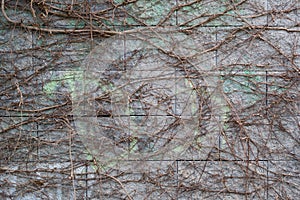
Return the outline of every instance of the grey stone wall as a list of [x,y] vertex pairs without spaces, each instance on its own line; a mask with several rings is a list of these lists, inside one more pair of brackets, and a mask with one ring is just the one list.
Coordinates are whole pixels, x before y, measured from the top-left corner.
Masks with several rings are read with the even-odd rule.
[[[3,0],[0,19],[0,199],[297,199],[300,194],[299,96],[300,32],[299,24],[300,2],[296,0],[281,1],[271,0],[152,0],[67,0],[63,1],[53,0]],[[139,48],[141,40],[148,44],[147,48]]]

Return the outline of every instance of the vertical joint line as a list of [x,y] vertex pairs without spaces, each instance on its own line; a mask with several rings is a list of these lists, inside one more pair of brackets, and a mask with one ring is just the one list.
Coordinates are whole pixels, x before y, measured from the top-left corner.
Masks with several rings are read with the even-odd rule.
[[267,198],[265,199],[269,199],[269,160],[267,160],[267,186],[266,190],[267,194]]
[[[175,23],[177,27],[178,24],[178,11],[176,8],[175,13]],[[178,0],[176,0],[176,7],[180,6],[179,5],[179,4]]]
[[[266,3],[265,7],[266,5],[266,10],[268,11],[269,9],[269,0],[266,0],[265,5]],[[268,12],[267,13],[266,20],[267,20],[266,23],[268,27],[269,25],[269,16]]]
[[40,140],[39,136],[40,138],[39,133],[39,125],[40,124],[36,123],[37,138],[38,139],[37,150],[36,149],[37,155],[37,159],[40,160]]
[[86,184],[85,192],[85,196],[87,200],[88,198],[88,161],[85,166],[85,186]]
[[266,71],[265,74],[265,99],[266,113],[267,118],[268,116],[268,71]]
[[178,200],[179,192],[179,177],[178,179],[179,174],[177,173],[179,173],[178,166],[178,160],[176,160],[176,180],[177,184],[176,197]]
[[178,71],[175,66],[174,71],[175,74],[174,85],[175,92],[174,105],[175,103],[174,108],[174,112],[176,116],[178,115],[177,110],[177,105],[178,99],[177,95],[178,97],[177,93],[178,94],[177,79],[178,75],[177,77],[178,73]]

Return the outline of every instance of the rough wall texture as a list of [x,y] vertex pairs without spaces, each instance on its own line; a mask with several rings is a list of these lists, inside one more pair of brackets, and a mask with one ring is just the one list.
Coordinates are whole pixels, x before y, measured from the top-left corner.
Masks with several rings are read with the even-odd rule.
[[300,91],[300,0],[107,0],[2,0],[0,21],[0,199],[7,199],[297,199],[300,195],[300,125],[299,121]]

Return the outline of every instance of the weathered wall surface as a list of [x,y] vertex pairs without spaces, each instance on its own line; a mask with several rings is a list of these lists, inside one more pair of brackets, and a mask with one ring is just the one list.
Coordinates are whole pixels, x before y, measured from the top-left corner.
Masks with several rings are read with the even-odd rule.
[[0,199],[297,199],[300,195],[300,166],[299,79],[300,67],[300,2],[296,0],[281,1],[273,0],[130,0],[22,0],[16,1],[2,0],[0,21]]

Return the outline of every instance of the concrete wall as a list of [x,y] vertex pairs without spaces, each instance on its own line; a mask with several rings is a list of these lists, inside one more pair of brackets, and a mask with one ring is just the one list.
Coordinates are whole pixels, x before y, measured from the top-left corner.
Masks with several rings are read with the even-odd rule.
[[14,1],[4,0],[0,17],[0,193],[2,199],[297,199],[300,194],[299,133],[299,63],[300,43],[299,24],[300,2],[296,0],[283,1],[267,0],[245,0],[241,1],[211,0],[194,1],[188,0],[139,1],[77,0],[54,0]]

